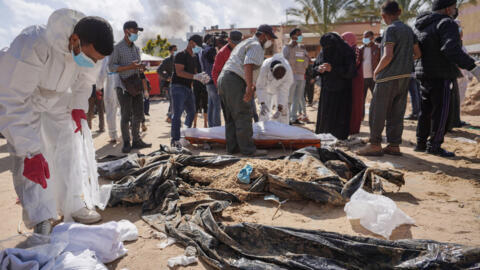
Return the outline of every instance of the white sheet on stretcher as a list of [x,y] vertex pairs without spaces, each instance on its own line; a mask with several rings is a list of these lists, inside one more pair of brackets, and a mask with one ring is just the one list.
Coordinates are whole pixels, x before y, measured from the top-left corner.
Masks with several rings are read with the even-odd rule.
[[[257,122],[253,124],[253,140],[303,140],[320,139],[323,145],[328,145],[336,142],[337,140],[332,134],[316,134],[307,129],[295,126],[288,125],[275,121]],[[225,140],[225,126],[220,127],[206,128],[186,128],[182,130],[182,136],[187,137],[206,139],[216,139]]]

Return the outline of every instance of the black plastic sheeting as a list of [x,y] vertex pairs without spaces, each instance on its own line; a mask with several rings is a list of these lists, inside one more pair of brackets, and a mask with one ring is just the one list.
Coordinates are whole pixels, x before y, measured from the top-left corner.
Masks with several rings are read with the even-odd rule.
[[[102,176],[119,181],[114,184],[110,204],[113,206],[121,202],[142,203],[142,218],[151,226],[166,233],[183,245],[195,247],[198,255],[206,264],[216,269],[453,269],[480,269],[480,248],[471,248],[459,245],[422,240],[408,240],[392,241],[361,237],[357,237],[322,231],[267,226],[259,224],[245,223],[227,226],[218,221],[222,211],[231,205],[241,202],[236,196],[227,192],[199,186],[182,170],[187,166],[223,166],[238,162],[239,158],[231,156],[193,156],[187,151],[179,153],[162,146],[160,150],[143,157],[131,156],[122,159],[106,158],[99,163],[99,172]],[[300,182],[293,179],[285,179],[272,175],[264,175],[255,180],[250,187],[252,194],[274,193],[281,198],[302,198],[335,205],[343,204],[360,187],[373,191],[381,191],[381,181],[388,181],[399,186],[404,184],[403,176],[400,172],[369,168],[362,162],[338,149],[316,148],[309,147],[299,150],[284,158],[293,161],[300,161],[307,157],[314,157],[319,163],[314,165],[319,174],[319,178],[311,182]],[[332,160],[340,160],[346,163],[353,176],[347,183],[336,174],[326,168],[325,163]],[[194,198],[187,201],[181,198]]]

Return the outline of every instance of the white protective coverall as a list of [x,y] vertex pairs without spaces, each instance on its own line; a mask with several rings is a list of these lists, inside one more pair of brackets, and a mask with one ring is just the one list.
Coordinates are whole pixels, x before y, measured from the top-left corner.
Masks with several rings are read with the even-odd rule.
[[[256,84],[256,92],[259,104],[264,103],[267,105],[270,111],[267,115],[259,115],[260,121],[274,120],[289,125],[289,110],[288,101],[290,88],[294,81],[293,73],[288,61],[284,58],[282,54],[275,54],[274,56],[264,61],[261,67]],[[281,62],[286,69],[284,77],[278,80],[274,78],[271,68],[271,63],[276,60]],[[278,118],[274,119],[273,116],[278,110],[278,105],[283,105],[283,111]]]
[[[117,129],[117,114],[119,109],[120,109],[118,100],[116,90],[115,91],[116,80],[120,80],[118,73],[114,72],[110,72],[108,69],[109,56],[106,56],[102,62],[101,70],[97,79],[96,85],[96,89],[104,89],[103,100],[104,100],[106,119],[110,139],[114,140],[118,140]],[[106,78],[106,84],[104,83]]]
[[[71,113],[73,109],[88,110],[88,99],[91,94],[93,84],[100,69],[99,65],[91,69],[79,67],[74,60],[68,46],[75,24],[86,15],[73,10],[61,9],[56,11],[49,17],[47,25],[37,25],[26,28],[15,39],[7,51],[0,55],[0,131],[8,140],[8,147],[14,161],[12,170],[15,189],[23,208],[23,219],[26,226],[30,228],[45,220],[57,218],[57,214],[64,214],[64,221],[71,221],[71,213],[85,207],[85,196],[91,196],[81,186],[93,180],[83,174],[89,169],[87,164],[95,163],[91,145],[88,151],[91,158],[86,157],[79,144],[82,140],[81,133],[74,133],[75,125]],[[40,153],[43,154],[49,165],[51,178],[47,180],[48,187],[45,189],[23,176],[25,157],[32,157]],[[83,131],[86,127],[86,121],[82,121]],[[92,135],[88,132],[82,136]],[[98,192],[98,181],[95,188]]]

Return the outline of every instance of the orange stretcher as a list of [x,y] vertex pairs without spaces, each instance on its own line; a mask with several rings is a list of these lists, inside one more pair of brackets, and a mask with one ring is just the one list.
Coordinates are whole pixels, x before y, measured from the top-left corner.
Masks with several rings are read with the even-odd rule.
[[[277,148],[300,149],[309,146],[313,146],[319,148],[321,147],[321,143],[320,139],[290,139],[286,140],[286,139],[273,140],[254,140],[254,144],[259,148],[266,149]],[[192,137],[185,137],[186,140],[195,145],[200,145],[206,143],[213,143],[225,145],[227,140],[223,139],[202,138]]]

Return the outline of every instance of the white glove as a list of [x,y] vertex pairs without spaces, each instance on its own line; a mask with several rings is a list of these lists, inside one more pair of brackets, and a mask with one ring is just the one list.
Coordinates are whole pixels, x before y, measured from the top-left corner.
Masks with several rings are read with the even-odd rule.
[[200,81],[204,84],[207,84],[211,79],[209,75],[204,72],[200,73],[203,74],[202,79],[202,81]]
[[201,73],[194,74],[193,79],[199,81],[203,83],[204,79],[205,81],[206,76],[208,76],[205,72],[201,72]]
[[471,69],[471,72],[476,78],[479,83],[480,81],[480,66],[476,66],[472,71]]
[[270,111],[268,107],[265,103],[261,103],[261,108],[260,115],[265,116],[270,112],[268,111]]

